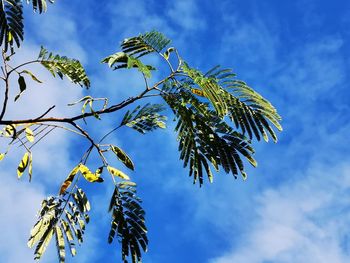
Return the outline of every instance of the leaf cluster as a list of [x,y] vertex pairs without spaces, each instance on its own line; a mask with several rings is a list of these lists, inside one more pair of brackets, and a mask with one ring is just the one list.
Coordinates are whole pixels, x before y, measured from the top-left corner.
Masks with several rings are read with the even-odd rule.
[[38,58],[39,62],[48,70],[49,70],[54,77],[57,75],[61,78],[65,75],[72,83],[78,84],[82,87],[89,88],[90,86],[90,81],[83,67],[79,61],[75,59],[71,59],[64,56],[55,55],[51,52],[49,52],[42,46]]
[[147,104],[142,107],[138,106],[132,111],[127,111],[122,120],[121,125],[125,125],[143,134],[158,128],[162,128],[162,129],[166,128],[165,122],[167,118],[159,113],[165,110],[164,106],[160,104]]
[[109,211],[112,215],[112,220],[111,227],[108,238],[108,242],[112,243],[116,236],[121,245],[122,251],[122,258],[123,262],[128,262],[127,259],[130,255],[133,263],[141,262],[141,248],[145,253],[147,250],[148,242],[147,233],[147,229],[145,225],[145,213],[140,204],[142,202],[140,198],[136,196],[136,184],[128,181],[122,181],[116,185],[115,189],[110,202]]
[[[22,0],[1,0],[0,3],[0,46],[4,46],[5,53],[10,46],[12,48],[15,44],[19,48],[24,38],[23,10]],[[33,10],[39,13],[45,12],[47,8],[47,2],[54,3],[54,0],[27,0],[28,5],[32,1]]]
[[64,263],[66,255],[66,247],[68,247],[72,256],[76,256],[76,240],[80,245],[83,241],[83,237],[85,229],[85,226],[89,221],[88,211],[90,210],[90,204],[85,194],[82,189],[78,188],[72,194],[72,201],[67,202],[63,197],[49,197],[43,201],[39,213],[39,219],[31,231],[31,235],[28,241],[28,246],[31,247],[36,246],[34,254],[36,260],[39,260],[45,251],[47,246],[54,235],[56,239],[56,244],[59,260],[60,263]]
[[[46,135],[45,129],[58,127],[75,133],[83,137],[91,144],[60,186],[59,197],[49,197],[43,201],[38,220],[32,230],[28,245],[35,248],[35,259],[40,259],[52,237],[56,236],[56,244],[60,262],[65,262],[65,248],[69,246],[72,256],[76,254],[75,243],[82,243],[85,226],[89,221],[88,213],[90,206],[85,194],[78,186],[80,178],[85,183],[101,183],[105,181],[103,171],[107,171],[115,187],[108,207],[112,217],[108,240],[109,244],[117,239],[121,245],[121,252],[123,261],[141,262],[142,252],[147,250],[148,242],[144,211],[141,206],[141,200],[136,194],[136,184],[130,181],[130,176],[108,161],[105,152],[113,153],[125,168],[135,171],[135,166],[129,155],[118,146],[110,144],[101,144],[105,138],[122,127],[129,127],[142,134],[161,128],[166,128],[167,117],[163,114],[166,109],[170,109],[174,116],[175,128],[177,135],[179,156],[194,182],[202,186],[206,176],[211,183],[214,177],[212,169],[232,174],[236,178],[240,175],[246,180],[245,162],[249,162],[253,167],[257,166],[252,145],[253,139],[278,142],[274,129],[282,130],[280,123],[281,119],[273,105],[245,83],[237,79],[232,70],[217,66],[205,73],[189,66],[180,56],[176,48],[168,46],[171,41],[159,32],[152,31],[124,40],[121,44],[121,50],[101,60],[112,69],[128,69],[137,68],[144,77],[145,89],[137,96],[126,99],[120,103],[109,105],[107,98],[94,98],[88,94],[69,106],[81,105],[81,113],[71,118],[44,117],[53,107],[37,118],[10,123],[3,121],[4,129],[0,132],[1,136],[11,139],[10,145],[17,143],[26,149],[17,169],[19,179],[28,170],[30,179],[32,175],[32,159],[31,148]],[[54,54],[42,47],[37,60],[22,64],[16,67],[9,66],[5,67],[3,80],[7,83],[9,75],[13,72],[18,74],[19,94],[15,97],[16,101],[26,89],[24,74],[28,75],[35,81],[42,83],[34,74],[27,70],[18,71],[19,68],[30,63],[40,63],[55,76],[66,77],[72,82],[86,88],[90,88],[90,81],[81,63],[77,60]],[[87,128],[79,126],[79,120],[84,121],[89,117],[94,117],[100,120],[102,114],[115,112],[128,106],[141,99],[148,98],[158,96],[163,103],[154,104],[148,103],[127,111],[121,119],[118,126],[96,141],[89,133]],[[149,79],[154,66],[145,64],[140,60],[150,54],[158,55],[169,68],[169,74],[154,84],[149,86]],[[91,152],[96,150],[101,162],[94,171],[88,167]],[[46,10],[46,0],[32,1],[34,10],[40,13]],[[16,34],[19,40],[23,38],[12,25],[0,33],[8,38],[12,34]],[[11,21],[12,10],[7,15],[2,21]],[[0,154],[0,161],[6,156],[7,151]],[[21,1],[10,0],[5,3],[16,3]],[[66,127],[62,123],[73,126],[72,130]],[[22,17],[17,17],[18,23],[22,22]],[[171,53],[178,58],[170,58]],[[6,109],[5,101],[2,115]],[[7,11],[11,8],[5,5]]]

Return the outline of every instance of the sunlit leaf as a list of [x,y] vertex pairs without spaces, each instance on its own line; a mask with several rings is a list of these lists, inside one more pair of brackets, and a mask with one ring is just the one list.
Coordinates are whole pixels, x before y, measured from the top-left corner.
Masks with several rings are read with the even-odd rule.
[[169,59],[171,52],[174,52],[175,50],[175,48],[173,47],[171,47],[167,49],[164,53],[164,57],[167,61]]
[[100,183],[104,181],[102,177],[99,176],[99,174],[92,173],[86,165],[80,164],[79,169],[79,170],[87,181],[92,182],[98,182]]
[[21,177],[23,174],[29,163],[29,154],[27,151],[23,156],[20,163],[17,168],[17,174],[18,178],[22,178]]
[[44,83],[38,79],[33,73],[27,70],[24,70],[20,73],[24,73],[29,75],[32,79],[33,80],[39,83]]
[[205,97],[205,93],[201,90],[199,89],[195,89],[193,88],[192,87],[191,92],[199,96],[204,97]]
[[54,77],[57,75],[61,78],[65,76],[73,83],[78,84],[83,87],[90,88],[90,81],[83,67],[79,61],[75,59],[71,59],[64,56],[55,55],[48,52],[43,46],[41,48],[38,59],[43,66],[48,70],[49,70]]
[[36,13],[36,11],[40,14],[47,11],[47,2],[52,3],[54,3],[54,0],[27,0],[27,4],[28,3],[32,2],[33,9]]
[[114,176],[120,177],[122,179],[126,180],[130,180],[129,176],[128,176],[121,171],[113,167],[109,166],[107,166],[107,170],[110,171],[108,172]]
[[61,186],[59,193],[59,195],[60,195],[64,194],[69,186],[70,186],[74,179],[76,174],[78,173],[80,168],[81,164],[78,164],[78,165],[74,167],[65,180]]
[[4,130],[5,132],[5,136],[8,137],[15,137],[16,132],[15,125],[9,124],[11,125],[6,125],[6,126]]
[[132,161],[128,155],[120,148],[116,146],[111,146],[112,151],[113,151],[120,161],[127,167],[132,170],[134,170],[134,165]]
[[25,134],[28,141],[32,143],[33,141],[34,143],[35,137],[34,139],[34,134],[32,130],[30,128],[26,127],[25,130]]
[[65,243],[63,234],[62,229],[58,226],[55,227],[56,245],[58,253],[59,261],[60,263],[64,263],[65,261]]

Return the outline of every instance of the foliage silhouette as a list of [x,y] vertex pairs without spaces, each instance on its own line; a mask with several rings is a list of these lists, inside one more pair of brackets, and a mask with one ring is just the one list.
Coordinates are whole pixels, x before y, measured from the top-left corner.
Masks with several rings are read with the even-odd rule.
[[[84,232],[89,220],[90,205],[87,196],[81,187],[85,179],[88,183],[103,183],[106,176],[110,175],[114,183],[114,191],[111,196],[109,211],[111,215],[111,226],[108,240],[111,244],[116,238],[121,245],[121,253],[123,261],[141,262],[143,252],[147,251],[148,242],[145,212],[142,207],[142,201],[136,194],[136,183],[132,182],[129,176],[117,168],[110,165],[106,157],[106,152],[111,152],[127,169],[134,170],[135,166],[128,154],[118,146],[102,143],[108,136],[122,127],[128,127],[142,134],[161,128],[165,130],[167,117],[163,114],[167,108],[173,112],[177,135],[180,158],[195,182],[202,186],[206,175],[209,182],[213,182],[212,168],[233,174],[236,179],[240,175],[246,180],[245,160],[255,167],[257,163],[253,157],[254,151],[251,145],[253,139],[268,141],[270,136],[275,143],[278,139],[272,127],[283,130],[279,123],[281,119],[273,105],[242,81],[236,79],[236,75],[230,70],[216,66],[205,73],[193,68],[185,62],[176,48],[170,45],[171,41],[160,32],[152,31],[126,39],[120,45],[121,50],[105,58],[101,61],[113,70],[136,68],[144,78],[145,88],[141,93],[117,103],[109,103],[108,98],[94,98],[88,95],[69,106],[81,107],[81,113],[72,117],[60,117],[48,116],[55,106],[50,107],[41,116],[24,119],[5,119],[9,101],[10,80],[17,77],[20,91],[16,96],[13,103],[20,103],[21,94],[27,89],[25,78],[29,76],[36,82],[43,83],[27,67],[33,64],[40,64],[55,77],[68,78],[71,82],[87,89],[92,85],[81,63],[77,60],[54,54],[42,47],[37,58],[18,65],[12,65],[12,57],[16,55],[15,49],[20,47],[24,38],[23,11],[22,0],[2,0],[0,8],[0,43],[3,48],[2,52],[3,64],[4,99],[0,116],[1,134],[2,140],[8,140],[8,147],[5,152],[0,154],[0,161],[7,156],[13,145],[21,145],[24,152],[17,169],[18,179],[26,172],[32,180],[32,148],[54,129],[62,129],[74,133],[88,141],[90,145],[60,187],[58,196],[50,196],[42,202],[37,221],[30,234],[28,246],[35,247],[34,259],[40,259],[51,240],[55,236],[59,262],[65,262],[67,248],[72,256],[76,255],[76,244],[83,243]],[[149,103],[129,109],[123,117],[118,115],[121,123],[98,140],[90,136],[87,126],[81,126],[81,122],[92,117],[102,120],[102,116],[112,114],[137,102],[150,97],[161,97],[164,104],[155,104]],[[143,64],[143,57],[155,55],[160,57],[169,71],[168,75],[149,86],[152,71],[156,70],[155,66]],[[33,10],[43,14],[47,8],[47,0],[27,1],[32,3]],[[92,172],[89,167],[92,151],[97,151],[101,163],[100,167]],[[95,108],[98,101],[102,101],[104,106]]]

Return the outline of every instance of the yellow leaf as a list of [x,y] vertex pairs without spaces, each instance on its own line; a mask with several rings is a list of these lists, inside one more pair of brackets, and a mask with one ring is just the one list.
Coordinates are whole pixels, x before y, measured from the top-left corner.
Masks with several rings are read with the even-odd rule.
[[111,175],[119,177],[125,180],[130,180],[129,176],[128,176],[121,171],[113,167],[109,166],[107,166],[107,168],[110,174],[113,174]]
[[199,96],[204,97],[205,97],[205,94],[202,90],[198,89],[191,89],[191,92]]
[[8,42],[12,42],[13,38],[12,33],[10,32],[8,32]]
[[56,241],[56,245],[58,249],[58,254],[60,262],[64,262],[65,260],[65,243],[63,234],[62,229],[58,226],[56,224],[55,231]]
[[92,173],[86,165],[80,164],[80,165],[79,169],[82,174],[87,181],[92,182],[103,182],[103,178],[100,177],[99,174]]
[[98,177],[102,174],[103,170],[104,167],[102,167],[104,166],[100,167],[95,171],[95,175]]
[[1,153],[0,156],[0,161],[4,159],[5,155],[5,153]]
[[5,128],[5,136],[8,137],[12,137],[14,136],[16,132],[15,127],[17,125],[14,125],[10,124],[12,125],[7,125]]
[[165,129],[166,128],[166,124],[162,121],[158,121],[157,124],[159,128]]
[[61,186],[59,194],[60,195],[64,194],[66,190],[71,184],[74,179],[75,175],[79,172],[79,169],[81,164],[76,165],[73,169],[69,174],[66,179]]
[[32,143],[33,141],[34,143],[34,135],[32,130],[27,127],[26,129],[25,127],[25,134],[28,141]]
[[19,179],[22,175],[23,175],[23,173],[27,167],[29,162],[29,154],[30,153],[26,152],[23,157],[17,169],[17,174]]

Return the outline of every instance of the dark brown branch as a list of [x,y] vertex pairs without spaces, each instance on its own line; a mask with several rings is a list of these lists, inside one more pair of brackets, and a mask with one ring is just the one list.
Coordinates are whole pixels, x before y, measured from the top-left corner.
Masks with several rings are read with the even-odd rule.
[[48,114],[51,110],[55,108],[55,105],[52,106],[44,113],[35,119],[37,119],[39,120]]
[[37,118],[18,120],[0,120],[0,125],[32,123],[39,123],[50,122],[71,123],[76,121],[82,119],[93,116],[97,114],[100,115],[117,111],[129,105],[138,100],[143,98],[145,94],[153,90],[157,90],[159,85],[160,85],[169,79],[175,77],[173,76],[179,72],[174,72],[167,77],[162,80],[158,82],[151,88],[146,89],[136,97],[131,97],[125,100],[120,103],[98,111],[77,115],[73,117],[69,118],[59,118],[55,117],[43,118]]
[[8,73],[6,61],[6,56],[3,49],[2,53],[2,57],[4,62],[4,69],[3,67],[4,75],[5,87],[4,100],[2,110],[0,116],[0,120],[2,120],[5,114],[7,106],[8,100],[9,88],[9,84]]

